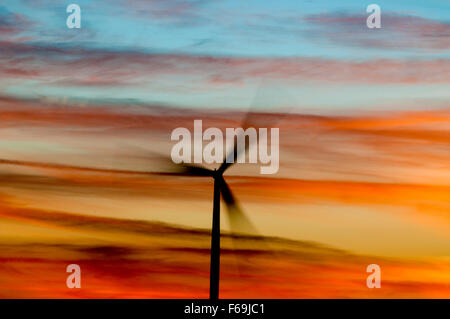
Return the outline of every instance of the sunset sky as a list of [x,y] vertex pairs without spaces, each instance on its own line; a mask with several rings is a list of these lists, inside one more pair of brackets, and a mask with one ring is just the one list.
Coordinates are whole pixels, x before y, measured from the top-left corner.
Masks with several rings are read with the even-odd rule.
[[[382,29],[369,29],[366,25],[366,1],[252,1],[150,0],[77,1],[81,8],[81,29],[67,29],[66,2],[20,0],[0,6],[0,298],[209,298],[209,256],[213,179],[158,175],[170,169],[171,131],[179,126],[192,129],[194,120],[202,119],[204,127],[240,127],[250,111],[253,125],[280,128],[280,169],[276,175],[260,175],[259,164],[235,164],[225,175],[226,180],[258,232],[231,235],[224,206],[222,212],[221,298],[450,298],[450,26],[448,1],[380,1]],[[82,267],[82,289],[66,288],[66,266],[75,263]],[[381,265],[381,289],[369,289],[366,285],[368,264]]]

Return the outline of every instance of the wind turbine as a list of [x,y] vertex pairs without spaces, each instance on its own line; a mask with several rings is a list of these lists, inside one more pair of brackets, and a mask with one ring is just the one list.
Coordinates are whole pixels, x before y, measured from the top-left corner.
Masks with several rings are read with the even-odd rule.
[[[238,135],[234,136],[234,148],[225,157],[219,168],[213,170],[200,166],[183,163],[177,165],[182,169],[179,173],[165,173],[168,174],[174,174],[197,177],[212,177],[214,182],[212,228],[211,237],[210,270],[210,300],[219,300],[220,261],[220,194],[226,205],[229,215],[230,227],[232,231],[239,223],[241,228],[251,233],[256,234],[257,232],[250,221],[239,206],[235,198],[223,176],[226,170],[235,163],[240,156],[245,156],[250,146],[250,139],[247,140],[244,134],[245,147],[242,149],[238,148]],[[251,117],[255,113],[248,112],[242,126],[244,131],[250,127]],[[257,92],[261,91],[258,88]]]
[[[226,182],[223,175],[228,168],[235,163],[238,157],[245,154],[249,147],[249,143],[245,143],[245,148],[242,150],[243,154],[238,154],[237,139],[235,135],[234,148],[226,157],[218,169],[213,170],[208,168],[190,164],[182,163],[177,165],[179,169],[179,172],[162,173],[162,174],[198,177],[212,177],[214,182],[212,224],[211,241],[210,266],[210,300],[217,300],[219,297],[220,261],[220,197],[221,194],[228,210],[231,229],[234,221],[238,221],[250,231],[254,231],[251,223],[240,208],[230,188]],[[233,158],[233,161],[227,160],[231,158]]]

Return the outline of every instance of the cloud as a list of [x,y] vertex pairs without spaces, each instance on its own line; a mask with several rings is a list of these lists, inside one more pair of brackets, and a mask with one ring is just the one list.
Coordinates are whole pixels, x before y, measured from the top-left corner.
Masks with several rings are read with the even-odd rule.
[[[423,184],[424,175],[430,185],[435,183],[444,185],[448,172],[445,148],[449,141],[448,124],[450,120],[449,112],[445,108],[434,110],[395,111],[370,112],[341,115],[274,114],[256,113],[252,115],[258,127],[269,127],[275,125],[280,127],[280,150],[281,162],[280,177],[290,177],[311,180],[367,181],[380,183]],[[246,113],[238,112],[165,108],[157,105],[133,104],[90,104],[80,107],[76,101],[48,101],[44,99],[19,99],[5,96],[0,98],[1,127],[9,142],[4,144],[3,159],[66,165],[66,169],[83,166],[102,168],[106,176],[108,169],[128,171],[159,171],[167,168],[155,154],[170,154],[170,132],[177,127],[192,128],[194,120],[202,118],[204,127],[217,127],[222,129],[241,126]],[[237,166],[232,170],[235,174],[252,175],[254,167],[241,169]],[[46,147],[46,153],[28,146],[37,142]],[[109,187],[106,179],[102,187]],[[86,177],[85,184],[90,181]],[[11,146],[13,142],[18,146]]]
[[142,0],[118,0],[119,7],[125,7],[128,14],[138,18],[147,20],[150,19],[154,22],[162,23],[180,26],[197,26],[209,20],[202,13],[201,15],[202,7],[208,4],[208,1],[200,0],[171,0],[173,1],[155,0],[148,1]]
[[3,65],[0,69],[3,81],[25,79],[31,79],[42,85],[69,87],[111,87],[132,86],[136,88],[145,88],[163,80],[168,80],[176,78],[188,80],[201,86],[241,86],[248,81],[254,81],[262,78],[271,79],[287,83],[301,83],[318,81],[332,83],[405,84],[449,83],[450,65],[447,59],[423,60],[405,60],[387,59],[369,60],[360,62],[315,58],[236,58],[167,54],[156,54],[133,51],[121,51],[67,47],[63,45],[48,45],[2,42],[2,51],[0,57]]
[[[188,127],[197,118],[203,118],[205,126],[232,127],[242,124],[243,113],[185,110],[182,115],[170,109],[147,107],[117,109],[110,105],[83,108],[73,105],[34,99],[19,99],[4,96],[0,100],[0,110],[4,140],[2,147],[5,160],[0,160],[0,225],[2,232],[0,255],[0,289],[2,297],[122,298],[175,298],[208,297],[210,231],[205,229],[156,222],[147,219],[153,214],[165,214],[168,206],[181,218],[180,204],[211,203],[211,180],[130,173],[133,169],[146,172],[162,168],[149,150],[150,144],[160,151],[171,144],[166,133],[176,126]],[[248,166],[235,166],[227,174],[227,181],[242,203],[250,207],[280,207],[276,213],[281,223],[284,207],[295,207],[289,222],[296,227],[309,221],[323,207],[350,208],[354,219],[372,209],[378,214],[392,214],[430,232],[445,229],[444,238],[448,238],[448,164],[446,148],[449,116],[446,109],[320,116],[303,114],[271,115],[257,114],[255,118],[279,124],[281,135],[281,176],[266,178],[250,175]],[[374,296],[365,285],[367,264],[378,263],[382,266],[384,290],[375,293],[379,298],[448,296],[449,292],[445,275],[449,269],[448,261],[425,257],[420,261],[384,258],[353,253],[316,242],[294,241],[270,237],[261,245],[260,237],[238,236],[238,250],[232,243],[231,237],[224,233],[222,263],[223,297],[365,298]],[[76,292],[65,288],[66,265],[79,262],[83,271],[85,290]],[[135,142],[145,136],[144,147],[121,148],[111,142],[121,139]],[[446,242],[442,240],[435,244],[428,242],[423,246],[443,250]],[[145,198],[145,216],[132,214]],[[352,225],[354,232],[371,221],[364,219]],[[55,143],[53,148],[33,148],[28,145]],[[107,154],[115,154],[120,163],[107,163]],[[95,139],[95,148],[79,148],[80,144],[87,144]],[[254,209],[255,217],[264,216],[264,210]],[[403,232],[405,243],[415,235]],[[386,225],[382,232],[392,234],[391,225]],[[107,152],[98,152],[99,145],[107,145]],[[435,178],[423,178],[431,171],[435,173]],[[112,217],[112,206],[117,212],[116,218]],[[343,217],[333,215],[337,222]]]
[[28,17],[24,15],[11,12],[7,9],[3,7],[0,7],[0,35],[3,41],[7,39],[12,40],[14,39],[14,37],[25,31],[36,24],[31,21]]
[[[48,232],[52,225],[62,226],[66,231],[66,239],[48,236],[45,240],[35,237],[30,241],[0,243],[0,295],[4,298],[188,298],[207,297],[209,282],[209,232],[150,222],[87,216],[13,207],[2,202],[2,223],[13,217],[26,217],[20,223],[25,231],[27,224],[34,221],[44,222],[39,225],[42,233]],[[271,248],[270,252],[260,251],[256,253],[245,248],[249,239],[240,238],[242,249],[229,250],[230,244],[226,235],[222,237],[223,250],[221,261],[221,297],[226,298],[356,298],[387,298],[445,296],[449,294],[447,281],[439,276],[432,279],[422,276],[443,274],[450,267],[447,261],[427,261],[415,262],[353,254],[314,243],[267,238]],[[383,290],[369,291],[365,285],[366,265],[377,262],[383,269]],[[67,277],[66,266],[73,263],[80,265],[82,272],[82,290],[66,289],[65,282]],[[235,266],[238,260],[242,261],[239,274]]]
[[311,15],[305,17],[304,21],[310,24],[313,27],[305,33],[309,39],[316,39],[330,42],[339,46],[352,46],[387,50],[418,49],[429,51],[441,51],[450,49],[450,24],[417,16],[396,14],[389,12],[382,12],[381,17],[382,28],[376,30],[367,28],[366,23],[367,16],[351,14],[343,12],[336,12]]

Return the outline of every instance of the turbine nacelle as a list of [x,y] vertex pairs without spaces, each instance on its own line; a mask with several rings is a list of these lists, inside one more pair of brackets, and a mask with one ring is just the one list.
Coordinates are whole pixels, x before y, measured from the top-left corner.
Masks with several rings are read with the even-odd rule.
[[213,178],[215,179],[213,180],[216,180],[220,178],[224,179],[223,178],[223,172],[217,169],[214,169],[211,173]]

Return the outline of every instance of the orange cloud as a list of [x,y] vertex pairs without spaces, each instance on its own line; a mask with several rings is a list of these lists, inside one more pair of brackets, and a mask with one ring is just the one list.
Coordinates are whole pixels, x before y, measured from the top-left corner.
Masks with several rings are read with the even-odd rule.
[[[15,216],[24,217],[18,228],[26,229],[27,222],[39,221],[42,233],[55,225],[65,228],[70,237],[57,241],[57,236],[50,242],[37,237],[1,244],[0,262],[0,296],[6,298],[207,298],[209,273],[209,231],[187,229],[151,222],[95,217],[10,207],[7,203],[2,203],[2,223]],[[271,238],[264,238],[271,250],[258,248],[259,238],[240,236],[238,248],[231,248],[230,237],[223,235],[221,298],[405,298],[445,297],[449,295],[449,277],[445,275],[448,271],[450,264],[444,261],[428,261],[417,263],[371,256],[362,256],[312,243]],[[378,263],[383,269],[383,290],[369,290],[365,284],[367,264]],[[65,267],[72,263],[78,263],[82,269],[82,290],[71,290],[65,287],[66,274]]]
[[[206,212],[197,219],[208,221],[213,180],[199,178],[169,177],[162,174],[169,165],[153,153],[166,154],[171,144],[167,134],[177,126],[191,127],[194,119],[203,118],[205,126],[228,127],[240,126],[246,114],[187,110],[180,116],[176,111],[156,107],[119,109],[106,105],[86,109],[69,103],[63,106],[57,101],[20,100],[4,97],[0,101],[1,128],[4,135],[0,165],[0,186],[2,197],[0,204],[0,290],[3,297],[114,298],[118,297],[169,298],[207,297],[209,269],[209,231],[182,225],[189,217],[182,213]],[[442,255],[448,241],[449,215],[448,157],[447,153],[449,113],[445,110],[390,112],[382,115],[364,114],[349,116],[317,116],[297,114],[252,114],[255,124],[280,126],[280,174],[264,178],[253,174],[253,166],[234,165],[225,177],[243,205],[263,207],[251,210],[257,220],[269,211],[278,217],[261,223],[269,228],[283,222],[296,226],[306,222],[321,239],[332,226],[326,217],[339,221],[340,215],[323,213],[324,207],[351,209],[355,217],[344,230],[361,231],[372,221],[383,221],[382,215],[390,214],[397,223],[410,228],[380,228],[377,233],[392,236],[405,236],[405,244],[416,235],[439,234],[423,244],[433,252],[433,257],[390,258],[346,249],[345,242],[338,245],[339,249],[317,243],[268,237],[263,245],[259,237],[240,236],[237,248],[226,233],[223,238],[222,297],[370,298],[449,297],[449,263]],[[78,292],[65,288],[65,265],[78,261],[85,272],[85,289]],[[367,290],[365,266],[372,263],[381,264],[383,271],[383,290]],[[151,217],[177,215],[170,225],[157,222]],[[286,216],[286,206],[309,214]],[[310,221],[316,213],[321,214],[320,226]],[[359,214],[373,218],[369,221],[356,218]],[[139,213],[141,201],[145,201],[144,214]],[[385,252],[383,243],[377,251]],[[281,211],[271,212],[276,205]]]

